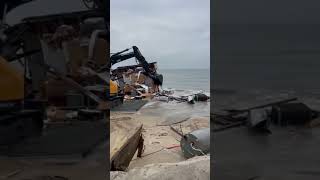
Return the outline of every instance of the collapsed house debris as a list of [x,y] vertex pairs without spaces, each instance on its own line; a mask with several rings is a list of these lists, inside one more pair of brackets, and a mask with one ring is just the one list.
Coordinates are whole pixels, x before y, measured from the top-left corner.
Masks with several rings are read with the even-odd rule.
[[213,114],[215,118],[213,120],[216,125],[215,126],[214,131],[216,132],[231,128],[240,126],[245,125],[252,129],[259,130],[265,130],[269,131],[269,127],[272,123],[272,125],[284,127],[293,125],[297,126],[302,125],[306,125],[310,123],[319,116],[318,112],[309,108],[308,106],[301,102],[297,102],[298,98],[292,98],[279,101],[265,104],[243,109],[228,109],[223,113],[215,113]]
[[[7,25],[4,16],[1,22],[0,39],[0,71],[3,90],[0,94],[0,134],[1,156],[39,156],[43,157],[65,155],[74,155],[85,156],[98,144],[103,142],[106,137],[106,111],[108,107],[106,94],[107,90],[105,75],[109,73],[98,68],[106,65],[109,46],[108,31],[106,24],[105,3],[100,0],[90,1],[95,5],[91,9],[73,12],[24,18],[20,23],[13,25]],[[1,1],[1,15],[5,16],[9,11],[22,4],[30,1]],[[82,143],[76,141],[82,138]]]
[[132,52],[126,52],[131,50],[130,49],[126,49],[122,51],[115,53],[110,57],[110,61],[111,67],[116,64],[131,58],[136,58],[138,65],[127,66],[119,67],[110,71],[111,76],[110,79],[110,96],[114,99],[119,96],[123,98],[128,100],[133,99],[140,99],[148,96],[150,97],[154,93],[159,92],[159,88],[163,82],[163,76],[157,73],[157,66],[156,62],[148,63],[141,53],[137,46],[132,46]]
[[[107,164],[105,156],[107,150],[106,145],[108,118],[107,120],[108,99],[105,93],[109,91],[105,83],[110,80],[106,77],[109,72],[100,68],[107,64],[109,53],[109,43],[108,15],[105,0],[79,0],[80,6],[83,2],[88,8],[74,9],[73,12],[68,12],[30,17],[25,17],[19,23],[11,25],[6,21],[7,14],[17,7],[33,0],[5,0],[0,2],[0,74],[1,78],[0,107],[0,155],[9,169],[18,173],[10,174],[10,178],[19,179],[33,179],[38,176],[46,174],[50,178],[55,176],[60,179],[100,179],[104,177]],[[58,165],[57,161],[68,164],[71,166]],[[4,177],[5,171],[0,171],[0,176]],[[96,158],[83,159],[92,156]],[[88,167],[88,163],[94,165]]]
[[[98,67],[106,64],[107,54],[106,50],[108,45],[107,42],[107,32],[104,21],[103,15],[91,12],[80,12],[82,13],[60,14],[64,19],[70,22],[70,25],[66,22],[58,24],[56,16],[51,16],[28,18],[23,20],[34,27],[43,27],[42,29],[37,29],[36,33],[41,35],[39,48],[43,50],[43,56],[42,65],[39,73],[47,74],[39,83],[43,84],[42,90],[37,90],[46,96],[43,97],[48,100],[48,106],[54,106],[74,108],[83,108],[88,107],[95,108],[108,100],[104,93],[108,90],[102,77],[104,72],[98,72]],[[81,27],[76,25],[81,23]],[[44,27],[49,27],[47,30]]]
[[170,102],[168,101],[186,102],[191,103],[189,104],[194,104],[196,100],[196,102],[205,102],[209,100],[211,98],[205,94],[201,92],[195,94],[180,96],[174,96],[173,93],[175,92],[171,91],[163,91],[156,94],[155,97],[156,100]]

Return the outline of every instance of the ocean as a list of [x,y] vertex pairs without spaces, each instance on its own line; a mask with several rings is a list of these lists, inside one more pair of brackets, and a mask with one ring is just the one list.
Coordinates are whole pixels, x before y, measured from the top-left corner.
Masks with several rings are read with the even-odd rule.
[[[210,97],[210,69],[159,69],[158,71],[164,76],[163,89],[169,89],[169,88],[174,90],[174,96],[182,96],[194,94],[201,91]],[[169,114],[171,119],[176,119],[188,117],[210,117],[210,101],[207,102],[196,102],[195,104],[181,103],[183,104],[169,103],[163,104],[157,108],[161,109],[160,114]]]
[[167,89],[169,88],[182,91],[183,90],[196,91],[200,91],[209,92],[210,88],[210,69],[159,69],[159,73],[160,73],[164,76],[163,89]]
[[227,58],[221,59],[215,63],[213,80],[214,82],[213,87],[214,97],[217,101],[214,101],[216,109],[231,108],[245,108],[253,105],[262,104],[287,98],[296,97],[301,101],[314,108],[315,109],[320,110],[320,85],[319,81],[320,73],[320,66],[319,55],[309,54],[311,55],[304,54],[302,55],[293,53],[281,56],[248,56]]
[[239,106],[241,108],[251,106],[247,104],[262,104],[268,101],[274,101],[285,98],[292,97],[296,97],[300,100],[313,107],[320,110],[320,85],[319,81],[320,73],[320,36],[319,32],[320,28],[319,24],[236,24],[234,25],[223,25],[215,27],[214,35],[215,40],[213,45],[215,49],[213,63],[213,86],[215,109],[222,107],[229,108],[226,106]]
[[[215,29],[215,50],[213,65],[213,111],[220,112],[224,109],[244,109],[294,97],[314,110],[320,110],[320,85],[319,81],[320,73],[320,36],[319,32],[320,26],[316,24],[306,25],[302,24],[278,25],[273,24],[245,25],[222,27]],[[310,172],[315,168],[318,159],[308,155],[319,150],[319,132],[317,128],[289,127],[285,128],[270,126],[271,134],[261,134],[250,131],[247,127],[230,129],[214,134],[215,155],[217,163],[216,168],[221,170],[219,176],[223,179],[232,179],[232,177],[245,178],[254,174],[263,179],[273,178],[286,179],[298,176],[302,179],[320,179]],[[308,173],[301,174],[295,173],[297,169],[303,169]],[[296,166],[302,163],[303,167]]]

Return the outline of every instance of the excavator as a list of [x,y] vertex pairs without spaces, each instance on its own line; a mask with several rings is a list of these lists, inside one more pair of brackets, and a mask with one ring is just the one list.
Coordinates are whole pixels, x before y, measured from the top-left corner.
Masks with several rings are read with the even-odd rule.
[[[6,15],[18,6],[31,2],[32,0],[2,0],[0,3],[0,87],[0,146],[13,144],[26,137],[39,136],[42,134],[43,122],[46,114],[45,87],[45,81],[47,77],[48,69],[45,64],[40,42],[36,32],[38,29],[29,22],[33,19],[28,22],[23,21],[12,26],[7,24],[6,19]],[[81,15],[85,16],[96,12],[97,9],[102,11],[107,8],[107,4],[105,0],[82,0],[89,11],[78,12],[75,16],[81,17]],[[60,22],[59,16],[57,16]]]
[[[111,67],[116,64],[132,58],[136,59],[138,63],[139,64],[137,65],[142,67],[144,71],[143,74],[149,77],[153,80],[155,85],[160,86],[162,86],[163,82],[163,78],[162,74],[158,74],[155,67],[154,67],[149,63],[146,60],[142,54],[137,46],[132,46],[132,48],[129,48],[119,52],[113,54],[110,58],[110,67]],[[110,97],[111,99],[117,97],[122,90],[119,86],[111,72],[110,71],[111,76],[110,81]],[[131,49],[131,52],[127,52],[130,51]]]

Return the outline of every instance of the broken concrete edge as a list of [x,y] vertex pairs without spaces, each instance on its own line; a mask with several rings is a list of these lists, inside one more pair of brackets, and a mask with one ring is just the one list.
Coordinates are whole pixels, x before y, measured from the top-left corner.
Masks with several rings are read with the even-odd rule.
[[187,180],[196,179],[202,180],[203,179],[210,179],[210,154],[203,156],[198,156],[191,158],[187,160],[176,163],[165,163],[149,164],[145,166],[132,169],[127,172],[121,171],[110,171],[110,180],[127,180],[131,179],[132,180],[137,179],[142,180],[146,179],[150,180],[171,179],[175,180],[176,179],[183,179]]

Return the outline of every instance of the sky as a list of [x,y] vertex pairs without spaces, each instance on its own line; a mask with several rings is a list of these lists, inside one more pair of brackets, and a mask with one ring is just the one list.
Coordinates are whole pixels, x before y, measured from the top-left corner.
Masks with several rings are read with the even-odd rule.
[[[193,1],[175,0],[163,0],[159,1],[137,0],[133,1],[129,0],[111,0],[110,5],[111,27],[111,52],[117,52],[135,45],[137,46],[148,61],[157,61],[159,68],[170,69],[189,69],[193,68],[202,69],[208,69],[210,64],[210,0]],[[24,17],[75,11],[85,9],[81,0],[68,0],[67,4],[65,0],[37,0],[21,6],[20,6],[8,14],[7,19],[11,25],[18,22]],[[126,62],[120,63],[117,66],[135,63],[134,58]]]
[[[210,0],[193,1],[177,0],[163,0],[159,1],[141,0],[137,0],[133,1],[129,0],[111,0],[110,5],[111,53],[114,53],[133,46],[137,46],[147,61],[151,62],[155,61],[158,62],[158,67],[164,69],[208,69],[210,65]],[[134,59],[117,64],[115,67],[135,63]]]
[[[213,22],[217,25],[213,32],[214,39],[215,55],[231,55],[242,60],[243,58],[235,55],[267,56],[271,59],[277,61],[282,60],[284,55],[299,54],[299,55],[320,54],[320,36],[319,32],[320,26],[320,1],[316,0],[301,1],[301,0],[223,0],[219,1],[215,1],[213,12],[214,17]],[[259,61],[260,57],[256,57],[255,61]],[[277,59],[274,56],[282,56]],[[215,59],[216,63],[220,59]]]
[[320,0],[308,0],[304,1],[300,0],[218,0],[214,2],[213,7],[216,7],[213,9],[214,17],[214,22],[220,24],[318,24],[320,19],[320,13],[319,9],[320,5]]

